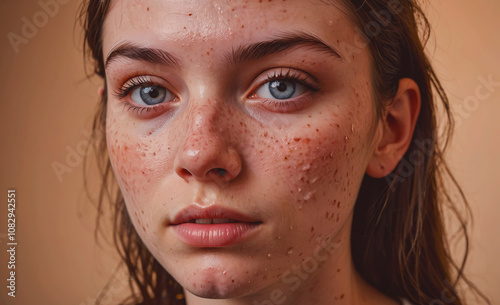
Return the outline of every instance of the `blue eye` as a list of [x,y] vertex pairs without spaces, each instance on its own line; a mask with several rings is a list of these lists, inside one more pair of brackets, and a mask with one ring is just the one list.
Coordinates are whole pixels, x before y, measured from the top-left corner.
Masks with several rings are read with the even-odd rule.
[[170,91],[165,88],[161,86],[153,85],[147,85],[145,86],[138,87],[132,91],[131,98],[137,105],[144,106],[142,105],[149,106],[159,104],[166,101],[170,101],[175,99],[175,97]]
[[306,87],[295,81],[287,79],[278,79],[271,81],[267,82],[261,86],[255,91],[256,95],[262,98],[283,100],[290,99],[302,95],[306,91]]

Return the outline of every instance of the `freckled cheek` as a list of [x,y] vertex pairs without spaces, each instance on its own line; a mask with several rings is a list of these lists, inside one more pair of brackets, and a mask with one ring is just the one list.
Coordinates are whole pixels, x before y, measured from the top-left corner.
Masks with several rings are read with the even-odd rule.
[[116,131],[108,132],[108,148],[110,160],[124,198],[131,203],[139,203],[145,200],[144,196],[150,189],[153,181],[156,176],[155,169],[161,154],[155,149],[152,141],[143,137],[134,136]]
[[271,166],[276,170],[275,174],[281,178],[276,180],[277,187],[282,188],[288,195],[288,201],[294,204],[295,208],[303,213],[309,211],[314,212],[314,218],[318,220],[340,221],[354,202],[357,194],[357,188],[364,172],[363,166],[365,157],[360,147],[359,137],[350,132],[342,133],[329,130],[323,134],[329,135],[314,138],[300,137],[294,137],[280,146],[279,152],[275,152],[275,163]]

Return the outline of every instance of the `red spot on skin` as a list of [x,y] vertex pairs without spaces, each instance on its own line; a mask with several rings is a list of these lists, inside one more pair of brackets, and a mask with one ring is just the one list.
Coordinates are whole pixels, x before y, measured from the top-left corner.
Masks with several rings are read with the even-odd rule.
[[300,137],[296,137],[295,139],[294,137],[294,141],[298,142],[302,139]]

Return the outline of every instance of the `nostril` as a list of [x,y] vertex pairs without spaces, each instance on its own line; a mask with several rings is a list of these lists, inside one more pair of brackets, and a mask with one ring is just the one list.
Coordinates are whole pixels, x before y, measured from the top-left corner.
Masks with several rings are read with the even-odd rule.
[[226,175],[227,171],[225,169],[219,168],[217,168],[213,170],[217,175],[222,176]]
[[178,175],[183,178],[185,178],[193,175],[192,174],[192,173],[186,169],[184,168],[183,168],[179,170]]

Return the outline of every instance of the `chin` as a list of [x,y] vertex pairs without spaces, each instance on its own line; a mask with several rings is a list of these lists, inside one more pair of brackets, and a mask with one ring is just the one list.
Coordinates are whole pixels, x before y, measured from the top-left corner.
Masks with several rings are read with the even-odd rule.
[[238,279],[225,278],[221,276],[217,278],[213,277],[212,278],[202,277],[181,284],[184,288],[186,290],[197,297],[209,299],[231,299],[243,297],[251,292],[251,290],[248,281],[245,283]]

